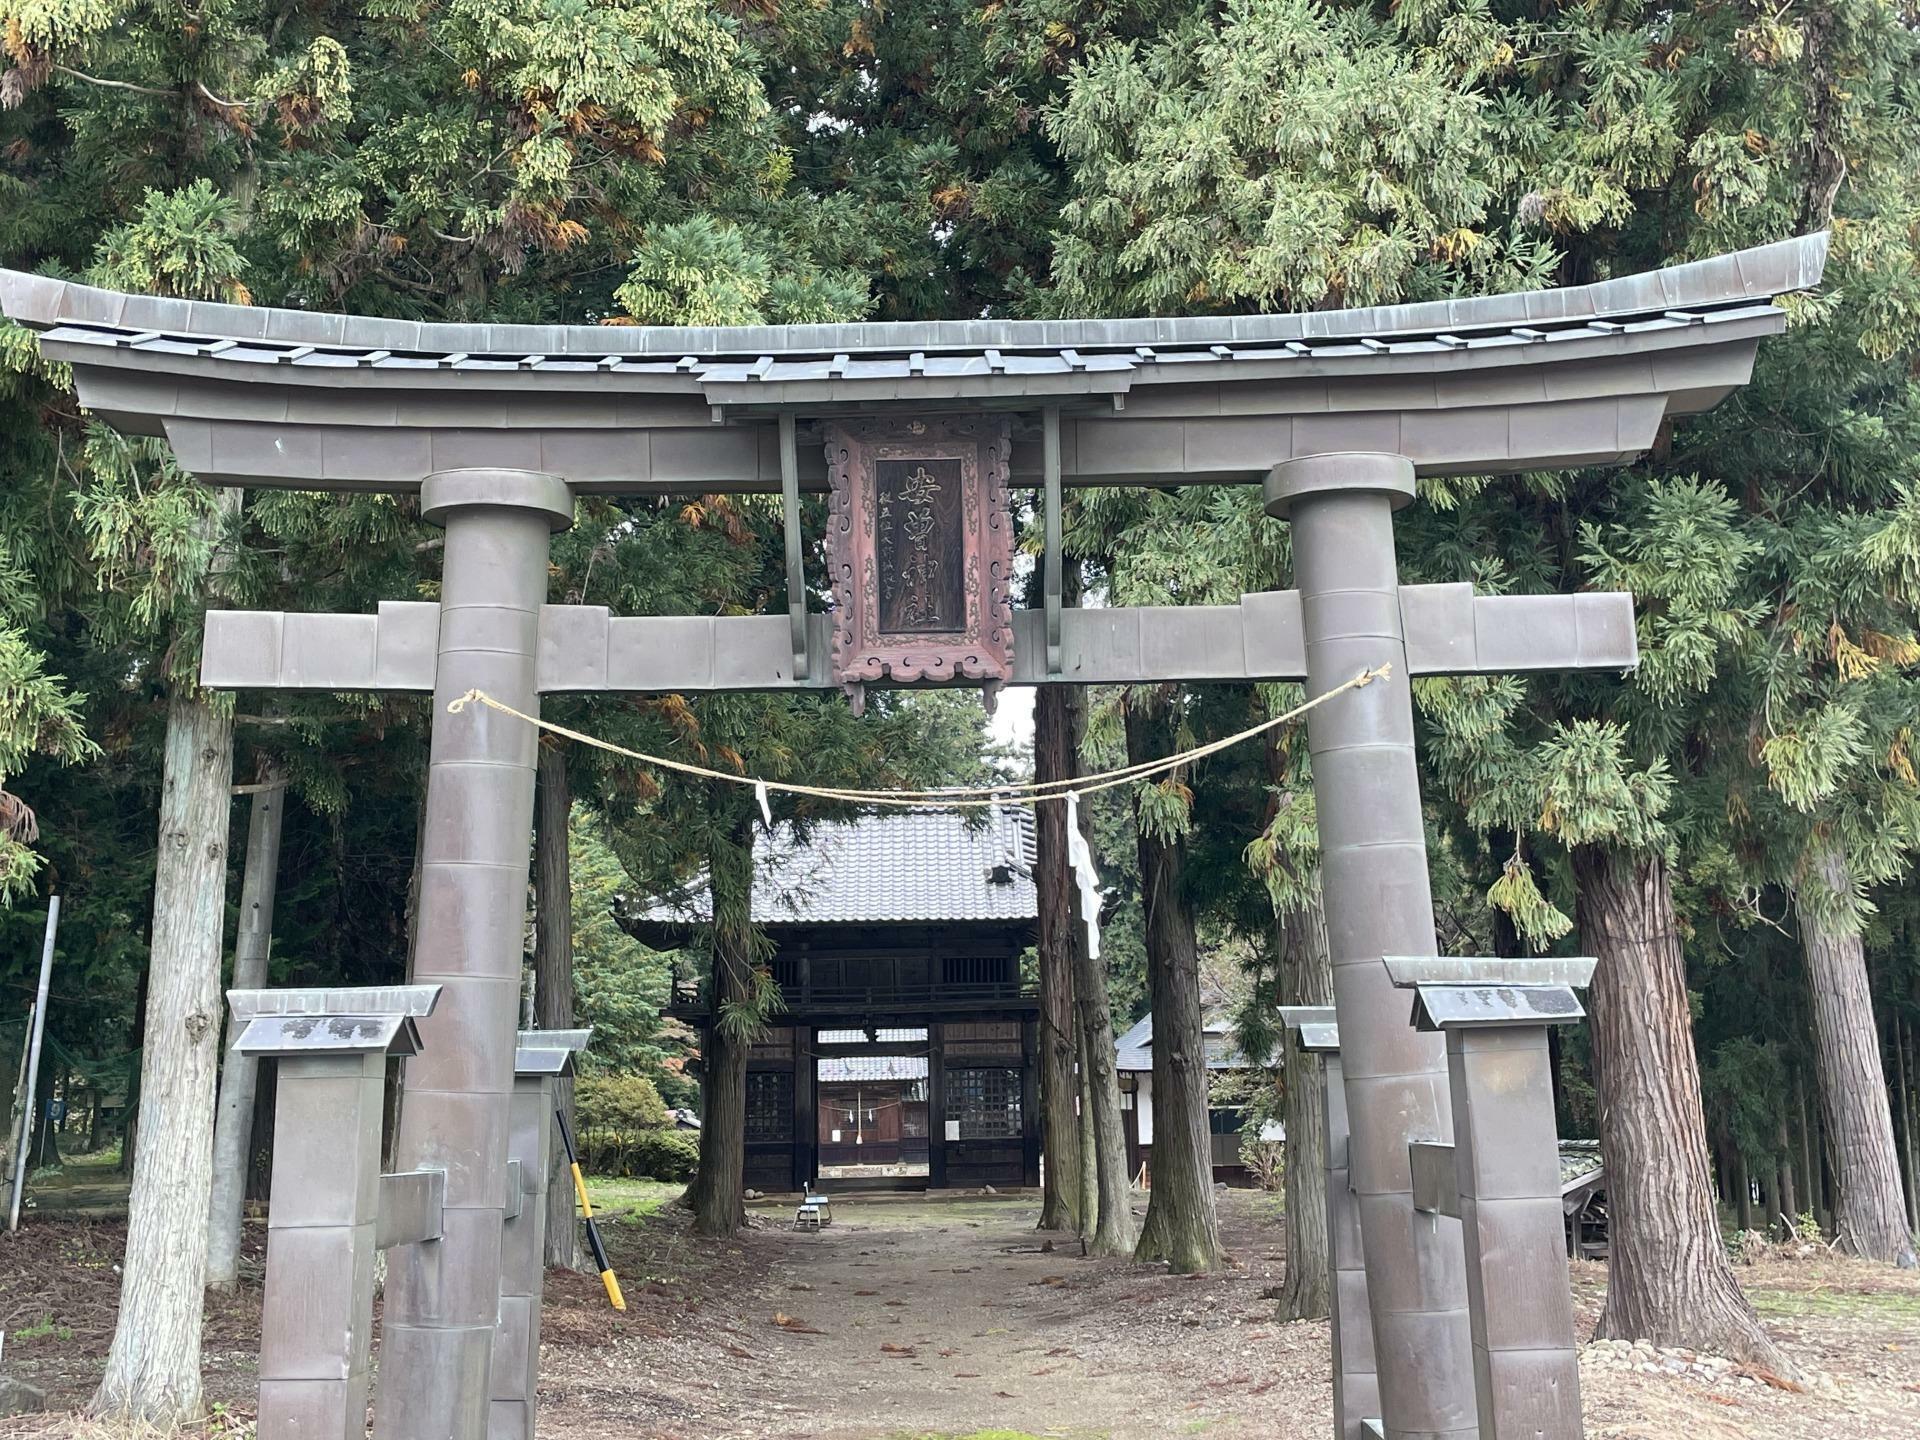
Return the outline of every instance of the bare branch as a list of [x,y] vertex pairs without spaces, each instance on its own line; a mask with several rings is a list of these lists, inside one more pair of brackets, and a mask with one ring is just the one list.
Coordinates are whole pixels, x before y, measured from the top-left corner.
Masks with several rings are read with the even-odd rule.
[[85,83],[99,87],[122,90],[140,94],[164,98],[177,98],[177,91],[147,86],[129,82],[93,76],[63,65],[55,64],[52,68],[57,72]]
[[[51,67],[56,72],[87,84],[161,98],[178,98],[179,91],[90,75],[68,66],[56,64]],[[243,103],[224,99],[215,94],[202,82],[196,81],[193,88],[210,103],[223,110],[241,111],[247,108]]]
[[195,81],[195,87],[200,95],[217,107],[228,110],[242,110],[246,108],[244,103],[226,100],[214,94],[203,82]]

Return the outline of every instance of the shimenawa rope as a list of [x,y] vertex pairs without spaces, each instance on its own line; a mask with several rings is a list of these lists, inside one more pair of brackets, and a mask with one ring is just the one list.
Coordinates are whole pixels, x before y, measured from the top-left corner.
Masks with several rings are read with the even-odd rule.
[[693,763],[645,753],[524,713],[475,687],[447,704],[448,714],[459,714],[470,703],[478,703],[548,732],[629,759],[692,776],[753,787],[763,802],[770,791],[854,804],[911,809],[943,809],[1030,805],[1053,799],[1070,800],[1179,768],[1297,719],[1337,695],[1391,676],[1391,666],[1385,664],[1365,671],[1287,711],[1233,734],[1166,757],[1065,780],[1008,783],[1003,785],[922,790],[860,790],[763,779],[721,771]]

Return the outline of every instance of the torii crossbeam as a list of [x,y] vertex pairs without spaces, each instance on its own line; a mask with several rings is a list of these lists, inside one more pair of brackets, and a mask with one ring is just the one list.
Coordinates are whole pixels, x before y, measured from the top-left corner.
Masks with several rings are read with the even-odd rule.
[[[873,420],[893,435],[967,430],[1006,439],[980,467],[1043,492],[1049,532],[1046,609],[1016,616],[988,604],[998,684],[1303,678],[1311,694],[1384,664],[1392,678],[1336,697],[1309,716],[1356,1196],[1375,1340],[1383,1434],[1408,1440],[1479,1435],[1460,1222],[1414,1209],[1408,1143],[1451,1143],[1444,1041],[1408,1025],[1382,958],[1436,953],[1411,727],[1411,676],[1632,665],[1631,599],[1620,594],[1484,599],[1463,585],[1400,587],[1390,517],[1413,496],[1415,476],[1623,464],[1650,447],[1665,419],[1707,409],[1748,379],[1759,340],[1785,326],[1775,297],[1819,283],[1827,238],[1813,236],[1582,288],[1309,315],[1052,322],[977,321],[706,330],[425,324],[120,295],[49,278],[0,271],[0,309],[39,331],[44,354],[72,366],[82,403],[123,432],[166,436],[184,466],[212,484],[409,492],[447,533],[439,604],[384,604],[374,617],[220,613],[210,616],[203,680],[214,686],[434,693],[415,979],[444,992],[408,1065],[400,1165],[445,1173],[443,1235],[389,1277],[377,1434],[384,1440],[482,1440],[498,1326],[517,992],[533,798],[534,731],[483,706],[445,715],[445,703],[475,687],[530,715],[547,691],[785,689],[827,685],[827,618],[804,614],[798,495],[827,485],[822,437]],[[784,494],[793,612],[774,618],[611,617],[605,609],[545,605],[547,542],[583,491],[647,494],[733,490]],[[1269,512],[1292,522],[1297,590],[1187,610],[1062,611],[1057,535],[1063,484],[1265,483]],[[911,479],[915,502],[965,472],[938,456]],[[917,590],[887,575],[908,616],[931,604],[923,545]]]

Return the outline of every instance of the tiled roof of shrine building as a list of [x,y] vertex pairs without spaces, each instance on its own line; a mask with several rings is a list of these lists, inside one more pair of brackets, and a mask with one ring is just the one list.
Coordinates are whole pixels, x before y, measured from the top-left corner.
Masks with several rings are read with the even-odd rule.
[[[1214,1071],[1229,1071],[1253,1068],[1240,1049],[1232,1026],[1224,1016],[1215,1013],[1204,1020],[1203,1027],[1207,1069]],[[1125,1073],[1151,1073],[1152,1066],[1153,1015],[1149,1012],[1116,1038],[1116,1070]],[[1278,1066],[1282,1051],[1277,1047],[1267,1063],[1271,1066]]]
[[[1031,810],[1019,808],[980,814],[954,811],[899,811],[810,826],[803,840],[788,823],[756,834],[752,919],[762,925],[917,923],[969,921],[1021,923],[1037,916]],[[684,898],[651,902],[637,908],[632,918],[655,925],[696,925],[710,920],[711,904],[703,882]]]

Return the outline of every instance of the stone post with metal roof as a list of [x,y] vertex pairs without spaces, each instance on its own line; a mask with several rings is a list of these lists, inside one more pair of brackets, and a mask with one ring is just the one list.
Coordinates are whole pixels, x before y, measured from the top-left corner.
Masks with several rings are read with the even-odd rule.
[[1325,1196],[1329,1250],[1329,1312],[1333,1373],[1335,1440],[1364,1440],[1366,1423],[1380,1414],[1380,1399],[1359,1214],[1350,1177],[1350,1130],[1335,1008],[1288,1006],[1280,1008],[1281,1018],[1302,1051],[1321,1056],[1325,1069]]
[[1594,959],[1388,956],[1384,965],[1393,986],[1414,991],[1414,1027],[1444,1039],[1454,1140],[1451,1145],[1414,1142],[1410,1153],[1415,1209],[1434,1226],[1456,1220],[1462,1229],[1471,1321],[1474,1380],[1481,1440],[1577,1440],[1582,1434],[1579,1357],[1570,1297],[1566,1285],[1539,1283],[1564,1263],[1564,1225],[1548,1031],[1584,1017],[1576,992],[1591,981]]
[[305,1440],[363,1440],[366,1428],[375,1255],[381,1249],[429,1249],[438,1243],[445,1176],[437,1172],[383,1175],[380,1168],[385,1073],[388,1057],[418,1054],[418,1022],[432,1014],[440,991],[431,986],[229,991],[229,1001],[239,1032],[234,1047],[246,1056],[277,1058],[275,1136],[259,1373],[259,1433]]
[[510,1115],[507,1207],[503,1227],[499,1313],[491,1368],[488,1440],[534,1440],[540,1339],[540,1308],[544,1280],[547,1183],[554,1146],[556,1080],[573,1073],[575,1058],[592,1036],[589,1029],[519,1031]]

